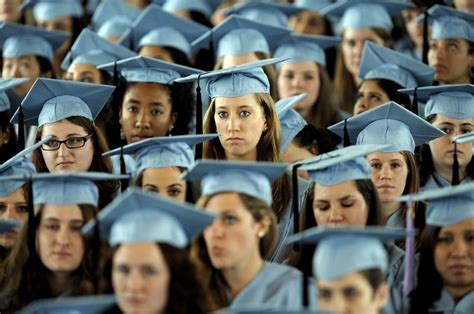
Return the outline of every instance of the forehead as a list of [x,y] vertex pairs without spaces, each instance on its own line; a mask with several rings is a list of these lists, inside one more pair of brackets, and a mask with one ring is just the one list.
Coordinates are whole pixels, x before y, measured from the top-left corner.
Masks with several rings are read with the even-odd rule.
[[383,161],[400,160],[406,161],[403,155],[399,152],[393,152],[389,153],[383,152],[377,152],[375,153],[370,154],[367,156],[367,160],[373,160],[375,159]]
[[370,39],[375,40],[380,38],[373,30],[369,28],[357,29],[352,29],[348,28],[344,30],[343,34],[343,38],[346,39],[356,39],[361,40]]
[[168,184],[171,179],[173,182],[180,181],[178,182],[185,181],[180,179],[181,173],[180,169],[176,167],[162,167],[158,168],[148,168],[143,171],[143,182],[147,181],[152,180],[159,184],[160,183]]
[[242,201],[238,193],[234,192],[225,192],[223,193],[219,193],[211,196],[205,207],[207,211],[214,212],[223,212],[228,210],[239,211],[243,211],[247,212],[248,211]]
[[75,133],[80,134],[87,131],[85,131],[84,127],[78,125],[73,123],[72,122],[65,119],[63,120],[52,123],[43,125],[42,128],[43,135],[55,135],[57,136],[71,134]]
[[314,72],[318,71],[318,67],[316,63],[313,61],[307,60],[309,61],[304,61],[292,63],[285,63],[280,66],[280,71],[286,71],[305,72]]
[[467,124],[474,124],[474,118],[459,119],[451,118],[447,116],[439,114],[438,113],[433,121],[433,123],[448,123],[456,125]]
[[356,184],[354,180],[350,180],[336,185],[330,186],[324,186],[319,184],[315,184],[314,189],[314,200],[323,199],[337,199],[351,195],[361,195],[357,188]]
[[71,64],[71,65],[68,70],[68,74],[69,72],[76,73],[87,72],[91,72],[99,74],[100,73],[98,69],[96,69],[96,66],[91,64]]
[[48,204],[43,205],[42,219],[54,218],[61,220],[83,220],[83,216],[81,211],[78,205],[64,205]]
[[139,99],[148,98],[159,98],[157,97],[164,98],[162,97],[170,98],[170,90],[168,86],[162,84],[154,83],[133,83],[128,85],[126,90],[125,97],[131,97]]
[[165,264],[165,260],[164,259],[161,248],[156,243],[152,242],[148,242],[144,243],[127,243],[121,244],[115,253],[113,258],[114,262],[131,263],[142,263]]
[[247,95],[246,95],[238,97],[216,97],[215,100],[215,106],[218,107],[233,107],[237,108],[243,106],[259,107],[260,106],[257,101],[255,95],[251,94]]
[[380,92],[384,92],[385,93],[383,89],[380,87],[379,83],[375,80],[363,80],[361,84],[359,90],[370,91]]

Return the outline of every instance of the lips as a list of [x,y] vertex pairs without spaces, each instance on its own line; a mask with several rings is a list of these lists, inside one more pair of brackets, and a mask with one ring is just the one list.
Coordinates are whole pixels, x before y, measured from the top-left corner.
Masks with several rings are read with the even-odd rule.
[[212,246],[210,251],[211,255],[216,256],[223,255],[225,251],[224,252],[224,248],[217,246]]
[[462,274],[460,273],[465,273],[469,271],[473,272],[473,267],[468,265],[460,264],[453,264],[448,267],[452,272]]
[[437,64],[432,67],[434,68],[436,72],[440,72],[448,70],[447,69],[447,67],[443,65],[439,64]]
[[140,134],[132,134],[132,137],[131,138],[133,142],[141,141],[142,140],[152,137],[151,135],[139,133]]
[[58,252],[53,252],[53,255],[60,257],[69,257],[73,256],[68,252],[64,251],[56,251]]
[[56,165],[66,167],[71,165],[75,162],[69,161],[62,161],[60,162]]
[[232,144],[238,144],[243,142],[244,140],[244,139],[236,137],[232,137],[227,139],[226,138],[226,142]]

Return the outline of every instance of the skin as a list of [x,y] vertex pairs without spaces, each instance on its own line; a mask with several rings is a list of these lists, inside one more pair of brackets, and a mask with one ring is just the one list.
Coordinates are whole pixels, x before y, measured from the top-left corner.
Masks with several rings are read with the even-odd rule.
[[169,87],[164,85],[152,83],[137,83],[127,88],[120,112],[120,122],[126,137],[127,143],[133,143],[151,137],[168,135],[177,119],[177,113],[172,113],[172,103],[171,101]]
[[13,58],[3,58],[2,77],[5,78],[15,78],[28,77],[32,79],[22,84],[17,85],[14,89],[22,99],[26,95],[36,79],[41,75],[40,69],[40,65],[38,61],[35,56],[31,55],[21,56],[23,57]]
[[252,94],[233,98],[226,98],[220,97],[216,98],[215,105],[216,108],[214,117],[217,133],[222,134],[219,138],[221,144],[224,148],[227,160],[242,160],[255,161],[257,156],[257,145],[263,133],[267,128],[266,119],[263,110]]
[[474,0],[453,0],[454,6],[459,10],[470,13],[474,13]]
[[155,243],[148,242],[144,243],[122,244],[113,256],[112,275],[112,282],[118,305],[123,313],[163,313],[166,307],[168,300],[168,293],[171,277],[171,273],[161,250]]
[[174,63],[171,53],[164,48],[159,46],[154,46],[146,45],[141,48],[138,54],[141,56],[144,56],[162,60],[167,62]]
[[365,29],[345,29],[343,38],[341,46],[344,63],[347,69],[352,75],[355,80],[358,84],[360,80],[358,77],[363,50],[364,44],[366,40],[371,41],[379,45],[384,46],[384,41],[372,30],[367,28]]
[[97,84],[101,84],[101,75],[100,70],[96,69],[96,66],[89,64],[72,64],[67,71],[65,75],[64,79],[67,80]]
[[[472,118],[459,120],[460,119],[454,119],[438,114],[432,124],[448,134],[428,143],[431,151],[435,172],[450,182],[452,178],[452,172],[454,145],[451,140],[455,136],[468,133],[474,131],[474,119]],[[460,178],[463,179],[466,175],[466,168],[472,157],[472,143],[457,144],[457,156],[460,168]]]
[[470,218],[456,224],[444,227],[440,231],[433,253],[435,266],[442,278],[444,283],[444,287],[451,295],[455,300],[459,300],[463,296],[474,288],[474,218]]
[[180,179],[181,171],[176,167],[163,167],[161,168],[148,168],[143,171],[142,182],[142,189],[148,191],[157,193],[161,196],[169,198],[173,200],[181,202],[185,202],[186,194],[186,181]]
[[231,193],[221,193],[213,196],[206,206],[206,211],[217,214],[218,216],[211,225],[204,230],[204,237],[207,249],[212,265],[217,269],[222,271],[225,278],[230,285],[233,297],[235,296],[253,279],[260,270],[263,265],[263,260],[260,254],[259,249],[260,238],[269,230],[269,220],[267,219],[257,222],[243,203],[237,193],[229,192]]
[[367,205],[362,195],[358,190],[355,181],[348,181],[332,186],[324,186],[317,184],[315,186],[313,207],[313,211],[318,226],[365,226],[367,222],[369,210]]
[[297,33],[313,35],[325,35],[327,30],[326,29],[326,25],[323,17],[317,13],[312,11],[304,11],[291,17],[289,21],[289,25],[292,30]]
[[62,274],[70,274],[76,270],[81,264],[85,250],[83,237],[80,231],[84,223],[84,220],[79,206],[75,205],[58,205],[48,204],[44,206],[42,217],[36,232],[36,249],[43,265],[52,272]]
[[[72,149],[67,148],[65,144],[61,144],[58,150],[50,151],[41,150],[46,165],[50,173],[59,172],[85,172],[89,170],[94,156],[94,146],[92,140],[89,138],[83,147]],[[82,137],[88,135],[88,134],[84,128],[66,120],[62,120],[51,124],[47,124],[43,126],[42,139],[52,136],[55,139],[62,141],[72,137]]]
[[8,128],[4,130],[1,127],[0,129],[0,148],[1,150],[2,146],[8,143],[10,139],[10,135],[11,136],[9,128]]
[[280,99],[298,95],[302,93],[307,93],[308,95],[296,105],[293,108],[299,112],[304,118],[308,116],[314,104],[318,98],[321,86],[320,75],[319,68],[315,62],[311,61],[307,61],[303,62],[282,64],[279,71],[278,80],[277,80]]
[[387,94],[379,85],[376,81],[372,80],[364,80],[361,84],[358,91],[357,100],[354,106],[353,116],[359,114],[371,109],[379,106],[391,100],[389,99]]
[[246,54],[240,55],[227,55],[223,57],[222,63],[222,67],[223,69],[239,65],[250,62],[260,60],[254,52]]
[[411,40],[415,45],[416,49],[421,53],[423,45],[423,24],[417,22],[417,17],[424,12],[419,8],[411,8],[413,9],[402,10],[402,18],[406,29],[409,36]]
[[356,313],[375,314],[381,311],[388,300],[388,288],[385,282],[374,292],[366,278],[361,274],[357,272],[353,272],[342,277],[331,280],[317,280],[319,308],[324,311],[332,311],[339,314],[349,314]]
[[[9,195],[0,197],[0,218],[6,220],[13,220],[20,221],[24,223],[27,219],[28,215],[28,206],[25,195],[24,190],[20,188],[11,194]],[[0,236],[0,246],[9,248],[13,246],[16,241],[18,237],[19,227],[9,232],[1,235]]]
[[[305,148],[300,147],[293,142],[291,142],[288,147],[286,151],[282,154],[282,161],[286,163],[293,163],[301,161],[318,155],[317,144],[315,143],[314,147],[312,147],[311,151]],[[304,179],[309,180],[309,175],[308,177],[307,171],[298,171],[298,176]]]
[[474,65],[474,54],[469,54],[469,46],[466,40],[459,39],[440,39],[436,40],[431,40],[430,42],[428,54],[428,60],[429,66],[435,69],[435,75],[434,80],[439,82],[441,85],[446,84],[457,84],[470,83],[470,73],[471,69]]
[[20,0],[1,0],[0,3],[0,21],[5,22],[19,22],[19,21],[21,17],[21,12],[19,9],[19,7],[22,1]]

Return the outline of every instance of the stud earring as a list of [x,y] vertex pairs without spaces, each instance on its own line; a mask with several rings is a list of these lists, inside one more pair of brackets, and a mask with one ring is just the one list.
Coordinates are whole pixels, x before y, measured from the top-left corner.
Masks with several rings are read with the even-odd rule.
[[171,133],[174,127],[172,124],[169,128],[168,132],[168,136],[172,136],[172,134]]
[[263,238],[265,236],[265,232],[264,231],[260,231],[258,234],[259,239],[260,238]]

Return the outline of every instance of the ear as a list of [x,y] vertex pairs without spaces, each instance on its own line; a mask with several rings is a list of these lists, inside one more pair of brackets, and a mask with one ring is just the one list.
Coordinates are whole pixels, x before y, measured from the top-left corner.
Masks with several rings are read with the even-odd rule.
[[178,113],[176,112],[172,113],[172,114],[170,118],[170,125],[173,125],[174,126],[176,122],[178,117]]
[[9,142],[11,136],[10,132],[10,128],[7,127],[5,131],[6,132],[0,132],[1,137],[0,140],[0,146]]
[[316,140],[312,140],[314,141],[311,143],[310,153],[316,156],[319,155],[319,151],[318,144]]
[[262,220],[257,223],[257,235],[259,238],[263,238],[263,236],[267,234],[270,228],[271,222],[270,218],[268,217],[264,217]]
[[382,310],[388,301],[389,297],[389,291],[388,286],[386,282],[383,282],[374,293],[374,303],[377,310],[380,311]]

